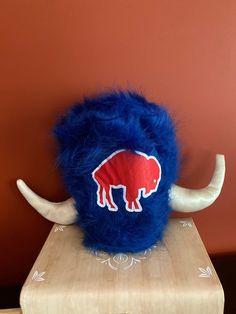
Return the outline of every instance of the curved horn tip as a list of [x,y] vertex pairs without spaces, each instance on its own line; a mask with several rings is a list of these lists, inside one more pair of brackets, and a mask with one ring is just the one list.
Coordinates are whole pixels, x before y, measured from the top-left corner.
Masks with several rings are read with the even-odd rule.
[[21,186],[25,184],[23,180],[21,179],[17,179],[16,182],[17,187]]
[[74,200],[71,198],[63,202],[56,203],[48,201],[49,200],[44,199],[31,190],[27,185],[22,179],[17,179],[16,184],[19,190],[23,196],[33,208],[34,208],[44,217],[48,220],[56,223],[68,225],[74,223],[77,219],[77,212],[73,204]]
[[223,185],[225,174],[225,156],[222,154],[216,154],[215,169],[211,180],[208,186],[204,188],[198,190],[183,188],[179,186],[173,185],[170,192],[171,206],[174,210],[181,212],[193,212],[201,210],[209,206],[214,203],[214,202],[220,194]]
[[225,155],[223,154],[217,153],[216,156],[216,158],[219,158],[224,159],[225,157]]
[[27,184],[21,179],[17,179],[16,182],[16,184],[20,192],[25,196],[25,192],[28,192],[32,190],[27,186]]
[[216,158],[215,156],[216,162],[226,163],[225,162],[225,158],[224,154],[216,154]]

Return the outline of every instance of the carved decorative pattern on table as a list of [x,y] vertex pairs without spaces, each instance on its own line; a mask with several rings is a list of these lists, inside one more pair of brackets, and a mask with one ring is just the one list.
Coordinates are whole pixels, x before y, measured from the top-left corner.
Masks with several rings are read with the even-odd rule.
[[212,276],[212,272],[209,266],[208,266],[205,268],[200,267],[198,268],[200,272],[199,277],[203,277],[208,278]]
[[183,226],[181,227],[190,227],[191,228],[192,227],[192,223],[190,221],[186,220],[182,220],[178,222]]
[[60,231],[63,232],[64,231],[64,227],[65,228],[67,227],[63,225],[57,225],[54,230],[54,232]]
[[35,271],[32,277],[32,281],[44,281],[45,280],[42,276],[47,272],[41,272]]
[[97,261],[110,267],[111,269],[116,270],[120,269],[127,270],[135,265],[135,264],[140,263],[151,255],[152,249],[153,251],[156,247],[157,246],[152,246],[152,248],[145,250],[145,251],[138,254],[127,254],[123,253],[111,254],[103,252],[92,252],[95,256]]

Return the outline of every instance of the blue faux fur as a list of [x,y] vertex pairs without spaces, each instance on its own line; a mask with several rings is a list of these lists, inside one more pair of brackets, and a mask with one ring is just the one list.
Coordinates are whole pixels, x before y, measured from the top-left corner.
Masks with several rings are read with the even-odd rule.
[[[142,96],[136,93],[128,91],[120,91],[109,93],[104,93],[96,97],[87,98],[81,103],[75,104],[56,126],[54,130],[59,143],[59,150],[58,161],[63,173],[67,189],[75,200],[78,213],[78,223],[84,231],[84,245],[92,249],[113,252],[138,252],[149,248],[162,238],[170,213],[170,208],[168,204],[170,187],[177,180],[178,162],[178,149],[175,136],[175,130],[171,119],[165,108],[148,101]],[[143,208],[141,212],[128,212],[122,199],[122,189],[113,190],[113,197],[119,209],[116,213],[97,206],[96,199],[97,186],[91,175],[93,171],[101,162],[115,151],[123,149],[134,151],[139,151],[157,157],[162,169],[162,177],[157,191],[147,198],[141,198],[140,202]]]

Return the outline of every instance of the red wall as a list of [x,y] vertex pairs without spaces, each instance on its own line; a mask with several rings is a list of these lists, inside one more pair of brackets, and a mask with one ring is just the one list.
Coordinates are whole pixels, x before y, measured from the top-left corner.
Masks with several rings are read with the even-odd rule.
[[178,121],[180,138],[183,146],[183,159],[181,184],[194,188],[202,187],[208,183],[214,166],[214,156],[217,152],[226,154],[227,170],[226,179],[222,194],[215,204],[205,211],[192,215],[209,253],[222,253],[236,250],[235,210],[236,158],[235,134],[236,92],[236,2],[228,0],[169,1],[149,0],[50,0],[1,0],[0,5],[0,77],[0,121],[1,147],[0,162],[1,166],[0,187],[1,202],[0,229],[1,249],[0,264],[0,285],[21,283],[31,267],[51,227],[51,223],[44,220],[25,202],[16,189],[15,179],[20,177],[26,180],[33,189],[52,200],[62,200],[67,196],[55,165],[55,142],[50,132],[57,117],[74,101],[89,93],[103,90],[110,87],[121,88],[134,88],[141,91],[152,100],[169,105],[171,111]]

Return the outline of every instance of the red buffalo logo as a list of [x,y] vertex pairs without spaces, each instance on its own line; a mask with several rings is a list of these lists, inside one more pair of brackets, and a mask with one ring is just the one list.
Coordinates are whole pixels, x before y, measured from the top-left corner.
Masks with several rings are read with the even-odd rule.
[[153,156],[149,156],[144,153],[136,151],[137,152],[132,152],[125,150],[118,150],[113,153],[107,158],[92,172],[92,176],[98,187],[97,192],[97,204],[101,207],[105,207],[107,204],[109,211],[117,211],[118,207],[114,202],[112,195],[112,189],[116,189],[123,188],[123,199],[125,203],[126,210],[130,212],[138,212],[142,211],[142,207],[139,201],[141,197],[147,198],[153,193],[157,191],[158,186],[161,179],[161,167],[157,159]]

